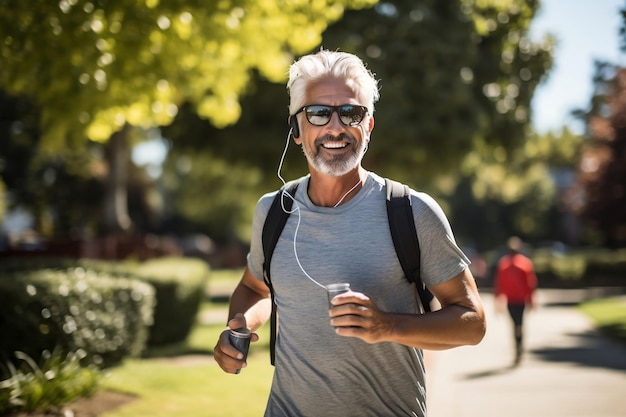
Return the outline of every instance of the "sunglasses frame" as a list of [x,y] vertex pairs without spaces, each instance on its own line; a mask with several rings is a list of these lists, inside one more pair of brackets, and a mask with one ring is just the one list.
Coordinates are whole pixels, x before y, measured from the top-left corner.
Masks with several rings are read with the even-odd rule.
[[[312,104],[304,106],[294,113],[293,117],[304,111],[305,117],[311,125],[320,127],[328,124],[332,118],[333,113],[337,113],[338,117],[340,121],[344,126],[353,127],[358,126],[365,118],[369,112],[368,107],[354,104],[345,104],[337,106],[334,106],[322,104]],[[309,108],[317,106],[322,107],[331,110],[330,115],[325,123],[321,124],[316,124],[310,121],[310,117],[306,110]],[[361,118],[358,122],[345,123],[340,112],[344,107],[350,107],[359,109],[364,112]]]

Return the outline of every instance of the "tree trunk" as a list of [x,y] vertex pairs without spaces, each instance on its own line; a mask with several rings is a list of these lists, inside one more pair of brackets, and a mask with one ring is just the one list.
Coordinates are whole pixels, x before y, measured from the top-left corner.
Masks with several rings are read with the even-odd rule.
[[104,205],[103,224],[105,234],[111,234],[126,233],[131,229],[132,221],[129,215],[127,198],[128,188],[128,173],[129,155],[128,136],[129,128],[126,124],[122,129],[111,136],[106,148],[106,157],[109,168]]

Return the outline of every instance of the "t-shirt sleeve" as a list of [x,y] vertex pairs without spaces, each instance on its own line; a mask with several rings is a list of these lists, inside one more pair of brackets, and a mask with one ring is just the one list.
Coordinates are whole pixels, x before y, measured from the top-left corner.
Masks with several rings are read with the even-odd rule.
[[447,281],[456,276],[469,266],[470,261],[458,246],[455,240],[449,221],[438,203],[427,194],[414,192],[412,196],[416,228],[421,252],[421,277],[426,286],[439,284]]

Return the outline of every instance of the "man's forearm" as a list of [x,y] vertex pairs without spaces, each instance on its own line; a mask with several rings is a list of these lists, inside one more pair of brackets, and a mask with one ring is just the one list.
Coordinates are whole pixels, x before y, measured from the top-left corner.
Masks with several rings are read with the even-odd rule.
[[271,313],[271,298],[263,296],[252,290],[246,286],[240,283],[236,288],[232,294],[229,309],[228,320],[232,319],[237,313],[241,313],[245,315],[247,327],[254,331],[267,321]]
[[466,345],[475,345],[483,338],[485,330],[484,320],[478,312],[459,306],[450,306],[442,310],[422,315],[398,314],[391,314],[393,325],[393,330],[390,335],[390,341],[420,348],[432,350],[441,350]]

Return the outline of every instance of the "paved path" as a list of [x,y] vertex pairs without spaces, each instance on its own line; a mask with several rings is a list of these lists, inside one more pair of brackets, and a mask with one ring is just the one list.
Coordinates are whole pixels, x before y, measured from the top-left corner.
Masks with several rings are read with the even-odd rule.
[[482,294],[488,315],[488,332],[480,345],[433,353],[428,352],[429,367],[428,384],[429,417],[626,417],[626,347],[611,342],[597,333],[589,320],[572,305],[579,293],[554,290],[542,290],[539,294],[539,307],[528,315],[525,323],[527,352],[518,368],[512,368],[513,344],[508,316],[494,314],[493,297],[489,294]]

